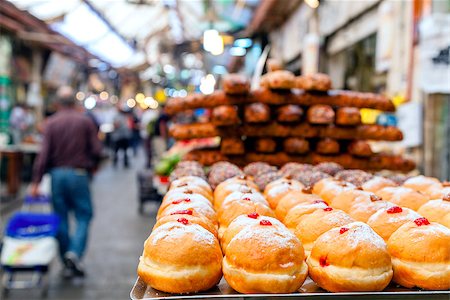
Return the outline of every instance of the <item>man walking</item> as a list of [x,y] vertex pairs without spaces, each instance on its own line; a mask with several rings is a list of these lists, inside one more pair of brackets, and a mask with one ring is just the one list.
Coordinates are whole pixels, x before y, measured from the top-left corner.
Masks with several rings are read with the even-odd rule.
[[[76,102],[73,90],[69,87],[61,87],[57,93],[57,103],[58,111],[47,120],[44,131],[44,137],[41,150],[35,162],[33,173],[33,181],[31,192],[35,197],[38,193],[38,185],[45,173],[49,172],[52,179],[52,200],[54,211],[60,218],[59,232],[57,236],[61,258],[64,264],[64,276],[69,277],[75,276],[84,277],[84,271],[80,263],[86,248],[90,222],[93,215],[93,210],[89,185],[89,179],[90,173],[96,166],[101,153],[101,144],[97,136],[97,132],[94,122],[74,107]],[[69,212],[74,214],[76,227],[73,235],[69,235]]]

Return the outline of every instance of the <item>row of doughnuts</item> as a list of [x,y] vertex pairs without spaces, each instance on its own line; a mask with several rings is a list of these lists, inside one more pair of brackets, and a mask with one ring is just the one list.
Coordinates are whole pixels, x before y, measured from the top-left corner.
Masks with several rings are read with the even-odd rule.
[[182,140],[196,138],[203,138],[219,136],[242,136],[240,135],[255,137],[295,137],[312,138],[317,137],[349,140],[358,139],[384,140],[389,141],[397,141],[402,140],[403,136],[400,130],[395,127],[390,126],[370,125],[360,125],[353,127],[342,127],[331,125],[314,125],[307,123],[302,123],[294,125],[288,125],[275,122],[271,122],[267,124],[244,124],[239,127],[218,127],[211,123],[174,124],[169,128],[169,132],[172,137],[178,140]]
[[[340,107],[335,110],[329,105],[315,104],[306,109],[298,105],[292,104],[283,105],[272,109],[266,104],[258,102],[245,105],[243,111],[243,118],[244,122],[253,124],[270,122],[272,120],[276,120],[281,123],[297,123],[303,120],[304,112],[306,110],[305,120],[309,123],[318,125],[335,124],[341,126],[355,126],[361,124],[361,116],[359,108],[349,107]],[[228,126],[240,124],[242,119],[239,115],[238,107],[234,105],[221,105],[212,109],[211,114],[211,123],[217,126]]]
[[[307,276],[308,268],[304,260],[305,256],[301,242],[281,222],[276,219],[273,211],[255,183],[249,175],[231,177],[219,184],[214,191],[214,205],[219,215],[219,236],[224,256],[223,263],[223,269],[224,277],[233,289],[242,293],[289,293],[297,291],[302,285]],[[252,173],[258,171],[253,165],[244,171]]]
[[[299,226],[289,235],[287,229],[278,221],[270,218],[271,212],[267,210],[251,213],[250,203],[244,208],[239,202],[247,203],[251,201],[264,201],[254,184],[247,179],[236,177],[227,180],[218,185],[214,193],[215,205],[220,210],[227,210],[231,207],[223,203],[232,201],[236,203],[235,208],[226,220],[219,220],[227,230],[218,229],[223,252],[225,256],[223,267],[224,276],[227,281],[235,290],[245,293],[255,293],[292,292],[298,290],[305,279],[308,268],[312,271],[310,275],[321,287],[331,291],[372,291],[384,289],[389,283],[392,276],[392,268],[389,255],[383,240],[379,237],[365,224],[357,223],[343,212],[328,207],[320,197],[315,195],[300,182],[286,178],[281,178],[268,184],[264,192],[269,205],[276,208],[275,213],[279,220],[283,220],[290,207],[303,203],[305,210],[318,209],[313,214],[311,220],[317,220],[321,216],[325,220],[329,220],[331,224],[320,225],[313,222],[306,222],[304,227]],[[311,251],[312,245],[319,236],[336,226],[349,224],[348,239],[355,240],[355,236],[361,235],[366,238],[358,238],[357,243],[362,250],[358,251],[359,256],[367,260],[367,275],[373,275],[374,270],[380,270],[381,274],[371,281],[366,276],[362,281],[360,273],[351,273],[338,281],[333,278],[334,274],[326,274],[314,264],[324,264],[321,258],[315,260],[312,256],[302,264],[288,255],[287,249],[291,249],[290,254],[297,248],[296,256],[305,259],[302,244]],[[255,163],[244,168],[244,172],[257,178],[267,172],[274,171],[267,164]],[[253,189],[247,195],[245,201],[230,197],[235,189]],[[317,247],[318,256],[322,257],[324,246],[328,243],[325,241]],[[372,259],[376,259],[381,268],[373,267]],[[336,261],[336,266],[327,269],[336,272],[339,266]],[[326,264],[334,263],[335,258],[329,257]],[[276,203],[283,193],[286,197],[281,202]],[[296,276],[285,276],[287,270]],[[277,232],[276,237],[270,235],[270,231]],[[380,247],[375,250],[366,250],[374,247]],[[253,261],[247,257],[253,254]],[[263,251],[270,246],[271,251]],[[265,264],[265,268],[261,270],[261,264]],[[262,219],[258,225],[258,218]],[[343,265],[342,269],[349,268]],[[227,223],[234,218],[233,222]]]
[[[320,180],[314,187],[314,191],[330,201],[332,208],[327,206],[321,197],[310,194],[311,190],[303,188],[300,182],[287,178],[282,178],[267,184],[264,193],[271,207],[275,209],[276,216],[289,228],[300,238],[307,253],[312,250],[312,246],[319,237],[332,228],[342,227],[327,235],[339,235],[351,228],[356,227],[370,236],[364,244],[367,248],[367,242],[377,240],[378,247],[382,249],[380,235],[388,244],[389,253],[393,256],[394,268],[394,281],[407,287],[418,286],[427,289],[449,289],[449,247],[450,231],[437,223],[444,219],[436,219],[437,224],[431,222],[409,208],[396,206],[401,203],[408,206],[418,205],[414,195],[415,191],[404,192],[405,187],[398,188],[399,195],[389,198],[392,202],[385,201],[371,192],[362,190],[351,183],[344,182],[331,178]],[[323,164],[320,169],[334,175],[338,178],[344,178],[375,192],[398,185],[393,181],[379,176],[373,176],[361,171],[344,171],[334,164]],[[448,191],[446,184],[432,178],[417,175],[404,181],[403,186],[414,186],[418,189],[431,190],[441,195]],[[450,203],[445,200],[430,200],[420,206],[419,210],[433,202],[436,209],[431,217],[450,216]],[[433,245],[431,251],[438,251],[425,260],[421,266],[408,261],[410,255],[429,244]],[[314,266],[310,265],[310,275],[320,286],[332,291],[347,290],[350,286],[328,280],[321,282],[322,278],[314,278]],[[322,249],[329,247],[329,241],[323,237],[317,246],[315,267],[321,264],[319,258],[324,256]],[[389,264],[379,267],[385,271],[378,278],[382,281],[374,281],[380,287],[389,283]],[[261,163],[254,163],[246,168],[257,174],[268,171],[268,167]],[[296,164],[290,164],[284,168],[285,175],[289,170],[293,173],[305,170],[311,166]],[[367,222],[374,230],[369,230],[366,225],[347,225],[355,221]],[[405,241],[413,244],[409,250],[405,250]],[[378,255],[385,256],[386,251],[377,251]],[[325,277],[322,265],[318,272]],[[353,289],[356,284],[354,278],[351,282]],[[417,238],[422,238],[421,243],[415,243]],[[427,271],[431,278],[424,278]],[[369,263],[373,257],[365,257]],[[361,285],[368,284],[366,279]],[[366,288],[374,289],[373,285]],[[333,278],[334,274],[327,274]],[[389,243],[389,238],[394,236]],[[339,256],[344,256],[342,251]],[[328,259],[324,264],[329,264]]]
[[[330,201],[330,206],[341,209],[359,221],[365,222],[380,236],[384,239],[388,246],[388,250],[392,258],[394,272],[393,281],[406,287],[411,288],[416,286],[425,289],[446,290],[450,288],[450,283],[448,279],[450,275],[450,229],[440,224],[445,220],[437,218],[431,221],[412,209],[404,206],[417,207],[418,202],[416,192],[404,187],[392,187],[393,183],[379,178],[371,178],[371,187],[379,185],[375,192],[377,194],[386,189],[395,189],[392,196],[384,198],[386,201],[371,192],[356,188],[351,184],[328,178],[321,181],[314,186],[314,191]],[[444,215],[450,216],[450,203],[443,200],[426,200],[421,206],[427,206],[429,202],[435,202],[434,208],[439,209],[439,213],[434,212],[430,217],[438,217]],[[422,181],[424,176],[407,179],[411,181]],[[436,202],[440,203],[438,207]]]
[[207,290],[216,285],[222,279],[222,253],[218,239],[217,222],[217,215],[213,208],[213,191],[208,183],[200,176],[185,175],[172,180],[169,190],[164,197],[157,215],[157,221],[151,233],[144,244],[143,254],[140,258],[137,273],[144,282],[155,289],[170,293],[192,293]]
[[220,149],[223,154],[228,155],[245,155],[246,143],[248,148],[252,148],[259,153],[272,153],[277,152],[278,145],[287,153],[297,155],[305,154],[313,150],[320,154],[327,155],[333,155],[337,154],[344,149],[350,154],[357,157],[369,157],[374,154],[368,141],[356,140],[350,142],[344,141],[339,141],[329,138],[317,139],[308,139],[293,137],[284,139],[264,138],[249,138],[244,141],[239,137],[225,137],[221,139]]
[[206,166],[210,166],[220,161],[230,161],[238,165],[243,166],[250,163],[262,161],[275,166],[282,166],[290,162],[294,162],[306,164],[318,164],[324,162],[331,161],[339,164],[349,169],[377,170],[381,170],[385,169],[403,172],[409,172],[415,168],[415,162],[397,155],[379,154],[375,154],[369,157],[356,157],[347,153],[335,155],[323,155],[312,152],[300,155],[283,152],[270,153],[270,154],[265,153],[247,152],[242,155],[224,155],[221,151],[214,149],[198,149],[190,152],[185,155],[184,159],[197,161]]
[[[247,79],[241,76],[231,75],[223,79],[223,91],[216,91],[210,95],[192,94],[182,98],[172,98],[168,100],[166,108],[167,113],[171,114],[175,114],[186,110],[200,108],[211,108],[223,105],[228,105],[247,104],[257,102],[273,105],[296,104],[294,105],[310,106],[316,104],[320,104],[343,107],[370,108],[388,111],[395,111],[395,107],[391,101],[383,96],[375,94],[350,91],[329,90],[319,86],[322,84],[309,84],[314,81],[313,77],[323,76],[318,74],[308,77],[300,77],[298,89],[281,89],[281,86],[287,86],[292,84],[291,79],[277,81],[273,80],[263,81],[263,87],[249,92],[249,84]],[[278,72],[266,75],[272,77],[285,73],[284,71]],[[321,89],[322,93],[314,93],[315,89]],[[280,88],[274,88],[278,83]]]

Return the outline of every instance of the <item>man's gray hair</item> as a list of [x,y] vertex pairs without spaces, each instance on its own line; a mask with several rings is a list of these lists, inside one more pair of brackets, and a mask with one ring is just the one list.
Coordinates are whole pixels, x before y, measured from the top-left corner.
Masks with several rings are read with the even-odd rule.
[[75,105],[76,101],[75,97],[75,93],[72,87],[68,86],[63,86],[59,88],[58,89],[56,95],[56,102],[61,105],[64,106],[71,106]]

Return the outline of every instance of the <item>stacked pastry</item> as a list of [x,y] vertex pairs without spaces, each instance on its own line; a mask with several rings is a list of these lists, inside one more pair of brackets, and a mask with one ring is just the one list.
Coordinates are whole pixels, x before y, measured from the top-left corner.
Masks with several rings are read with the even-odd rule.
[[144,244],[144,249],[138,267],[137,274],[150,286],[158,290],[171,293],[192,293],[207,290],[216,285],[222,277],[222,254],[218,238],[217,225],[217,216],[213,208],[213,192],[209,184],[204,180],[205,176],[202,167],[195,162],[182,162],[174,172],[173,180],[169,189],[162,202],[157,215],[157,221],[150,235]]
[[174,124],[170,129],[171,135],[177,139],[186,139],[221,136],[220,149],[195,150],[187,155],[187,159],[200,161],[203,165],[210,165],[218,161],[231,161],[239,165],[244,165],[251,162],[262,161],[279,166],[289,162],[311,163],[315,164],[326,161],[337,162],[346,168],[375,170],[390,169],[408,171],[414,168],[414,163],[397,156],[374,154],[367,140],[377,140],[398,141],[402,139],[402,133],[396,127],[361,124],[360,108],[374,108],[387,111],[395,111],[394,106],[390,100],[378,95],[373,94],[331,90],[331,82],[328,76],[320,74],[296,77],[288,71],[276,70],[264,75],[261,80],[261,88],[251,91],[249,83],[245,77],[235,74],[227,75],[223,81],[223,90],[217,91],[210,95],[190,95],[184,98],[173,98],[168,101],[166,109],[171,115],[190,109],[203,107],[211,109],[210,123]]
[[[447,226],[450,212],[448,184],[429,177],[419,176],[408,178],[386,178],[358,170],[345,170],[335,163],[323,163],[315,166],[293,163],[284,166],[280,170],[263,162],[251,163],[242,170],[226,161],[211,166],[207,184],[202,167],[194,162],[181,162],[158,212],[157,221],[145,245],[138,269],[139,276],[153,288],[172,293],[188,293],[206,290],[217,284],[222,275],[233,289],[242,293],[288,293],[298,291],[308,274],[320,287],[331,292],[354,291],[381,291],[392,281],[408,288],[416,287],[433,290],[450,290],[450,230]],[[211,184],[217,186],[213,191]]]
[[[335,179],[323,179],[314,186],[314,192],[330,200],[330,206],[341,209],[357,220],[366,222],[387,244],[393,267],[393,281],[408,288],[417,287],[433,290],[445,290],[450,289],[450,234],[449,225],[450,211],[449,192],[446,185],[433,178],[422,176],[418,176],[407,179],[401,187],[389,179],[378,177],[374,177],[364,182],[361,188],[356,188],[352,185],[340,182]],[[443,196],[443,199],[431,199],[436,196]],[[313,269],[309,268],[312,277]],[[427,196],[426,191],[430,191]]]
[[[214,206],[218,211],[219,235],[224,256],[223,263],[223,269],[224,277],[232,288],[242,293],[288,293],[297,291],[303,283],[307,275],[307,266],[304,260],[305,256],[301,242],[280,222],[276,219],[273,211],[250,175],[242,175],[223,180],[214,191]],[[210,175],[211,180],[217,180],[217,165],[213,165]],[[246,171],[250,173],[263,169],[263,165],[259,166],[250,166]]]

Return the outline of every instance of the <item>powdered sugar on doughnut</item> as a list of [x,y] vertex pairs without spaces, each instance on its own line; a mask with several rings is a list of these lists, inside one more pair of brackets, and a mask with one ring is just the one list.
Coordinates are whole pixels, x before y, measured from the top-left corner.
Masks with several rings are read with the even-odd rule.
[[268,206],[268,203],[262,194],[258,192],[247,193],[239,191],[235,191],[228,195],[224,200],[222,204],[222,206],[224,206],[229,202],[242,199],[247,198],[251,201],[263,204],[267,206]]
[[[282,229],[278,226],[262,226],[258,224],[256,225],[248,226],[242,230],[233,238],[232,242],[238,242],[242,240],[253,240],[263,247],[269,249],[273,247],[294,247],[295,245],[294,241],[296,238],[290,231],[285,228]],[[274,219],[266,217],[262,217],[261,220],[270,220],[271,223]]]
[[184,225],[176,222],[169,222],[162,225],[155,229],[151,234],[149,238],[153,245],[157,245],[158,241],[163,239],[168,240],[172,240],[178,243],[184,236],[188,235],[196,242],[200,243],[209,244],[211,245],[217,242],[217,241],[214,235],[199,225],[197,224],[189,223],[188,225]]
[[[378,235],[376,233],[371,227],[364,223],[360,222],[354,222],[343,226],[350,229],[344,233],[346,238],[349,242],[349,245],[353,248],[359,244],[363,242],[372,244],[380,249],[386,249],[386,244],[384,240]],[[340,230],[339,228],[335,230]]]

